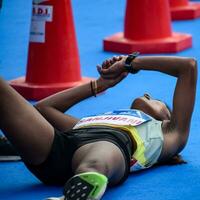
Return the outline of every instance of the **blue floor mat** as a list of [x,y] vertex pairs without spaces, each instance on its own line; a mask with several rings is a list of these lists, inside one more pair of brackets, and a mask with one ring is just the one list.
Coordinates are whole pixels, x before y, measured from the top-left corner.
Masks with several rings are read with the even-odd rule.
[[[116,188],[109,189],[103,198],[103,200],[113,199],[118,200],[188,200],[188,199],[199,200],[200,182],[200,158],[199,154],[200,128],[200,123],[199,119],[200,113],[200,95],[198,91],[199,85],[198,81],[196,104],[191,127],[191,134],[187,145],[182,154],[188,164],[176,166],[166,166],[158,167],[136,174],[132,174],[124,184]],[[81,63],[82,76],[97,77],[96,64],[100,63],[107,58],[117,54],[103,51],[102,42],[103,38],[123,30],[123,20],[125,12],[125,0],[103,0],[99,1],[89,0],[85,1],[73,0],[72,3]],[[7,80],[16,78],[25,74],[26,70],[27,55],[31,14],[31,0],[3,0],[3,6],[0,12],[0,75]],[[147,92],[151,91],[152,96],[163,100],[171,106],[171,101],[175,84],[175,79],[159,73],[153,72],[141,72],[135,76],[130,76],[117,86],[104,93],[95,98],[90,98],[82,102],[69,110],[69,113],[77,117],[104,112],[118,108],[128,108],[134,98]],[[42,200],[49,196],[59,196],[62,191],[62,187],[51,187],[41,184],[25,167],[22,162],[0,163],[0,199],[11,200],[37,200]],[[193,47],[173,55],[186,56],[194,57],[200,60],[200,18],[195,20],[179,21],[172,22],[173,31],[189,33],[193,35]]]

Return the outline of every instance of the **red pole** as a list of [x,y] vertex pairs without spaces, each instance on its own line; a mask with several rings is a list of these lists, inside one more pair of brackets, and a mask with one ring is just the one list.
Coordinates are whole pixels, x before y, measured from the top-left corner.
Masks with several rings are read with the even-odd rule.
[[187,6],[189,4],[188,0],[174,0],[176,1],[172,0],[168,0],[170,1],[170,6],[173,7]]
[[132,0],[128,1],[127,0],[124,28],[124,37],[128,39],[137,40],[145,40],[162,38],[171,37],[172,35],[172,30],[170,20],[171,22],[171,18],[169,10],[169,6],[167,1],[159,0],[153,0],[157,2],[156,3],[152,3],[152,1],[144,0]]
[[29,47],[28,62],[26,76],[15,80],[11,81],[11,85],[22,94],[25,98],[32,99],[40,99],[59,91],[68,88],[81,84],[90,80],[89,78],[83,78],[81,77],[79,56],[78,51],[74,24],[71,4],[71,0],[49,0],[42,3],[36,4],[33,5],[33,10],[32,23]]
[[104,39],[104,50],[122,53],[130,53],[134,51],[139,51],[143,53],[156,53],[177,52],[185,49],[191,47],[192,43],[192,38],[189,34],[175,33],[172,32],[170,11],[169,2],[168,0],[155,0],[151,1],[147,0],[127,0],[126,9],[124,28],[124,33],[117,33]]
[[181,20],[192,19],[200,17],[200,3],[196,2],[190,2],[187,0],[169,0],[170,4],[171,10],[172,19],[175,20]]

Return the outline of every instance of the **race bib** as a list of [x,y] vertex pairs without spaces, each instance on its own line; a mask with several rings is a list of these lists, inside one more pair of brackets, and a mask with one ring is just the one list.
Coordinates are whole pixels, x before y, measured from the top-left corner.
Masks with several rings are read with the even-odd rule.
[[103,113],[105,114],[91,116],[82,118],[74,127],[74,129],[75,129],[86,126],[95,125],[112,125],[127,126],[125,125],[137,126],[141,124],[151,120],[152,118],[144,113],[138,110],[127,109],[123,109],[121,110],[117,110],[109,112]]

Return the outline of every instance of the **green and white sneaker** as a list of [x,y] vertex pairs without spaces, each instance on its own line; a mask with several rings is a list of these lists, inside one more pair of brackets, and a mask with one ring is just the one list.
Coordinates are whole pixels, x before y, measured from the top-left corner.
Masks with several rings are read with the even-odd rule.
[[65,196],[64,200],[100,200],[104,193],[106,189],[108,181],[107,177],[99,173],[93,172],[85,172],[87,173],[82,173],[74,176],[65,184],[64,189],[64,196]]
[[106,189],[108,181],[107,177],[99,173],[93,172],[85,172],[87,173],[82,173],[74,176],[70,179],[67,182],[64,187],[64,196],[56,198],[54,197],[48,198],[48,200],[100,200],[104,193]]

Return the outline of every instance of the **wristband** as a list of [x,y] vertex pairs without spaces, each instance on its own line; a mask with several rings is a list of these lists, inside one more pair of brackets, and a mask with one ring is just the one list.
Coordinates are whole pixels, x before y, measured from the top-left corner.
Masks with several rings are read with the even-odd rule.
[[90,83],[92,95],[96,97],[97,93],[98,93],[97,88],[97,81],[95,80],[93,81],[90,82]]
[[125,63],[124,68],[125,68],[127,72],[134,74],[138,72],[139,70],[134,69],[134,68],[131,64],[134,59],[141,53],[138,52],[134,52],[131,54],[129,54],[125,61]]

